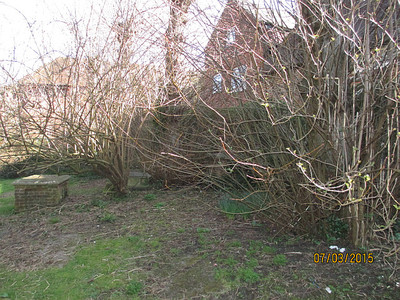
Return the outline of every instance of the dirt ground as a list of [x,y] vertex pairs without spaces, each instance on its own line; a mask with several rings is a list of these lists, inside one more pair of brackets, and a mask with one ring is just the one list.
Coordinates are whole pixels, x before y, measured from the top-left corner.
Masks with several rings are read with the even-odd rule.
[[[152,269],[154,276],[147,283],[147,293],[157,298],[166,299],[206,298],[211,299],[256,299],[265,297],[265,289],[269,286],[279,285],[281,290],[269,296],[275,299],[284,299],[290,297],[324,299],[330,295],[325,287],[336,286],[335,298],[357,298],[394,299],[400,295],[400,274],[392,274],[391,269],[383,263],[378,252],[373,252],[374,260],[372,264],[364,263],[344,264],[314,263],[314,253],[329,252],[329,244],[322,242],[315,243],[302,237],[276,234],[280,229],[255,219],[246,220],[230,219],[216,209],[219,194],[194,188],[163,190],[133,191],[127,198],[115,199],[102,192],[106,183],[102,178],[75,183],[70,189],[70,194],[59,207],[41,209],[7,216],[0,216],[0,264],[10,269],[20,271],[34,270],[65,265],[74,254],[78,246],[93,243],[98,239],[113,238],[137,234],[145,234],[160,238],[163,242],[163,248],[157,255],[148,257],[141,267],[145,269]],[[258,273],[269,279],[263,281],[264,293],[258,284],[244,283],[238,288],[223,288],[215,284],[215,269],[218,264],[217,258],[223,253],[228,253],[239,260],[247,258],[252,241],[258,241],[275,249],[277,254],[284,254],[288,261],[282,266],[271,264],[272,256],[258,254],[257,258],[260,263],[255,267]],[[176,249],[179,260],[168,256],[170,249]],[[233,242],[241,246],[236,248],[229,247]],[[357,252],[347,247],[345,252]],[[203,235],[207,235],[207,241],[202,240]],[[168,265],[168,269],[162,265]]]

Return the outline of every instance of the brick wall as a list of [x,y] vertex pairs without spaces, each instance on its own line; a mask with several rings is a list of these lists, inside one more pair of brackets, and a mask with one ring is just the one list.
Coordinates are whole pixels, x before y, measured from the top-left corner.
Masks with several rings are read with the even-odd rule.
[[[262,58],[263,50],[260,43],[256,41],[256,21],[252,14],[239,5],[236,1],[229,1],[221,15],[217,24],[205,49],[206,59],[206,74],[202,81],[203,91],[203,99],[207,99],[207,103],[215,107],[226,107],[235,106],[246,101],[254,96],[255,75],[260,72],[263,65]],[[246,66],[246,74],[245,78],[247,87],[242,91],[232,91],[232,77],[234,68]],[[213,78],[217,74],[222,74],[222,91],[213,93],[213,87],[214,83]],[[229,36],[231,31],[235,32],[234,41],[229,42]]]
[[65,178],[60,182],[55,182],[42,184],[38,182],[39,183],[32,183],[31,180],[25,178],[27,183],[24,185],[24,179],[21,179],[14,183],[15,187],[15,209],[17,212],[26,210],[38,207],[54,206],[60,203],[62,199],[66,197],[68,193],[68,179],[65,180]]
[[[276,48],[277,44],[282,43],[286,35],[283,31],[279,30],[270,21],[261,19],[257,20],[253,13],[241,5],[239,0],[229,0],[224,9],[205,49],[206,63],[206,71],[201,83],[202,87],[202,98],[210,105],[216,108],[231,107],[244,103],[252,99],[264,98],[262,91],[271,86],[271,80],[267,80],[259,74],[265,75],[273,71],[275,62],[273,60],[271,47]],[[246,70],[245,79],[247,87],[242,91],[232,91],[232,78],[234,73],[234,69],[242,66],[246,66]],[[218,92],[213,91],[213,87],[214,83],[213,78],[217,74],[221,74],[222,78],[222,90]],[[233,29],[235,32],[235,38],[233,42],[229,41],[229,35]],[[272,85],[275,80],[282,81],[278,78],[273,78]]]

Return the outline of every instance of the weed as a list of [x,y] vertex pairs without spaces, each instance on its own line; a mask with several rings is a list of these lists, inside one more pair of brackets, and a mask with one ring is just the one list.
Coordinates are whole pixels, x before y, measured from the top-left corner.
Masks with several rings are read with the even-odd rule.
[[249,249],[246,251],[246,255],[249,257],[253,256],[260,251],[261,251],[262,247],[263,247],[263,243],[260,241],[250,241]]
[[60,219],[57,217],[50,217],[49,222],[51,224],[55,224],[60,222]]
[[262,253],[263,252],[267,254],[275,254],[277,250],[276,249],[276,248],[268,246],[264,246],[262,249]]
[[315,244],[316,245],[320,245],[321,243],[321,241],[319,240],[317,240],[313,238],[311,238],[311,242]]
[[109,204],[107,202],[100,199],[94,199],[91,201],[91,205],[95,207],[104,208]]
[[242,243],[240,241],[236,240],[236,241],[229,242],[227,246],[229,247],[236,248],[242,247]]
[[154,194],[153,194],[149,193],[151,194],[147,194],[144,196],[144,200],[148,201],[152,201],[157,199],[157,196]]
[[132,296],[136,296],[141,292],[143,288],[143,284],[141,282],[134,280],[132,280],[128,285],[126,291],[127,294]]
[[200,233],[198,235],[198,242],[202,247],[203,245],[203,247],[207,245],[208,243],[207,239],[204,234]]
[[249,214],[249,209],[247,205],[242,202],[234,200],[228,199],[223,199],[219,201],[219,208],[226,214],[227,214],[228,218],[233,219],[235,214],[236,215],[242,215],[244,219],[245,218],[248,218]]
[[129,194],[129,193],[126,194],[122,194],[117,192],[112,192],[114,193],[110,193],[112,197],[112,200],[116,202],[121,202],[128,201],[130,199]]
[[197,228],[197,233],[209,233],[211,230],[208,228]]
[[252,240],[251,242],[250,240],[250,244],[249,249],[257,252],[261,250],[262,249],[264,245],[262,241],[256,241]]
[[115,215],[111,213],[106,212],[104,213],[100,216],[100,221],[105,222],[109,222],[111,223],[115,221],[116,220],[116,216]]
[[181,254],[182,250],[178,248],[171,248],[170,251],[170,253],[176,256],[177,256]]
[[184,228],[178,228],[177,231],[177,233],[183,233],[187,230]]
[[230,270],[223,268],[218,268],[216,269],[215,270],[215,274],[214,276],[216,280],[224,280],[228,279],[233,280],[234,276],[233,272],[230,271]]
[[261,227],[264,225],[260,223],[259,223],[255,220],[254,220],[251,222],[252,226],[257,227]]
[[253,268],[249,267],[245,268],[239,268],[238,271],[238,275],[240,279],[241,280],[248,283],[255,283],[260,280],[260,275],[253,270]]
[[156,204],[155,203],[154,207],[159,209],[165,206],[167,204],[164,202],[160,202]]
[[348,233],[349,227],[347,223],[340,218],[333,214],[332,214],[325,220],[324,233],[327,241],[329,242],[333,242],[337,240],[338,239],[345,238]]
[[342,298],[346,298],[346,296],[351,295],[353,291],[353,290],[350,285],[346,284],[347,285],[339,286],[335,287],[331,285],[329,285],[329,287],[334,294],[335,295],[342,299]]
[[286,291],[285,287],[279,285],[275,285],[273,288],[274,292],[278,294],[281,294],[282,295],[286,293]]
[[229,266],[234,266],[238,264],[239,262],[235,259],[232,257],[228,257],[228,258],[224,260],[224,263]]
[[159,250],[157,249],[161,248],[161,242],[157,239],[155,239],[149,242],[150,247],[154,250]]
[[233,230],[228,230],[226,233],[227,236],[235,236],[236,234],[237,233]]
[[283,266],[287,264],[287,259],[285,255],[283,254],[279,254],[275,255],[273,259],[273,263],[278,266]]
[[77,204],[73,207],[75,207],[75,211],[78,212],[86,212],[90,211],[90,209],[87,204]]
[[257,259],[255,258],[250,258],[249,261],[246,262],[246,265],[251,268],[253,268],[259,265],[259,263]]
[[285,245],[289,246],[294,245],[300,240],[300,236],[296,236],[298,237],[288,237],[287,242],[286,240]]

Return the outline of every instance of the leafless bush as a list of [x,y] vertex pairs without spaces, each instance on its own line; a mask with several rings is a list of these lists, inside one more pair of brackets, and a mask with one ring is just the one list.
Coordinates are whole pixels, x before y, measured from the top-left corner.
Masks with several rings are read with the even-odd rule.
[[39,155],[46,160],[45,168],[52,164],[66,164],[72,167],[76,167],[83,162],[90,164],[95,170],[110,180],[116,190],[121,193],[126,193],[129,171],[138,161],[135,151],[138,133],[154,104],[159,101],[159,87],[163,82],[163,76],[157,64],[143,63],[145,48],[154,47],[150,38],[146,40],[147,36],[143,36],[142,12],[135,7],[119,7],[112,19],[108,20],[102,15],[98,16],[95,38],[88,32],[81,29],[77,22],[71,22],[71,31],[75,38],[75,52],[71,58],[61,57],[39,68],[36,72],[25,77],[12,86],[7,87],[2,98],[2,135],[5,139],[4,148],[13,148],[26,155]]
[[[213,28],[214,35],[206,48],[206,67],[198,86],[189,88],[195,96],[189,98],[192,111],[192,123],[197,130],[192,131],[179,113],[176,122],[170,125],[170,141],[160,140],[163,145],[168,145],[163,157],[173,161],[174,171],[210,182],[221,187],[221,178],[236,188],[247,190],[248,194],[265,190],[270,196],[268,210],[272,212],[271,219],[280,220],[282,225],[299,232],[314,232],[333,214],[349,223],[349,238],[355,246],[365,246],[371,241],[381,241],[386,257],[396,264],[399,256],[398,235],[393,231],[399,215],[398,186],[399,154],[398,75],[398,3],[394,1],[301,1],[295,2],[290,14],[264,4],[259,7],[233,1],[229,25],[221,23]],[[235,23],[236,39],[229,36]],[[205,112],[198,108],[199,104],[205,107]],[[237,26],[235,20],[246,24]],[[243,72],[238,67],[247,65]]]

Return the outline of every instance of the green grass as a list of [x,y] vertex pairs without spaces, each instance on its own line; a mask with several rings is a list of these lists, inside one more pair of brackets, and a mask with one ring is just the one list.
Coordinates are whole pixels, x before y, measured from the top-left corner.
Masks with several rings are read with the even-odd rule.
[[154,247],[139,237],[135,236],[126,238],[99,240],[94,244],[81,247],[69,263],[61,268],[51,268],[43,270],[27,272],[18,272],[10,271],[0,266],[0,295],[6,295],[12,299],[88,299],[95,298],[101,294],[116,295],[124,296],[123,299],[138,295],[146,289],[144,283],[146,275],[139,272],[128,272],[136,267],[138,261],[132,258],[151,252]]
[[[14,213],[14,195],[7,197],[0,197],[0,215],[10,215]],[[14,179],[0,179],[0,195],[10,192],[14,191],[14,187],[11,183],[16,180]]]
[[4,193],[5,193],[9,192],[14,191],[14,187],[11,183],[15,181],[15,179],[0,179],[0,195]]
[[143,284],[142,283],[135,280],[134,280],[130,282],[127,287],[127,294],[129,295],[136,296],[141,292],[143,288]]
[[1,198],[0,199],[0,215],[12,215],[14,212],[14,197],[12,196],[13,197]]

